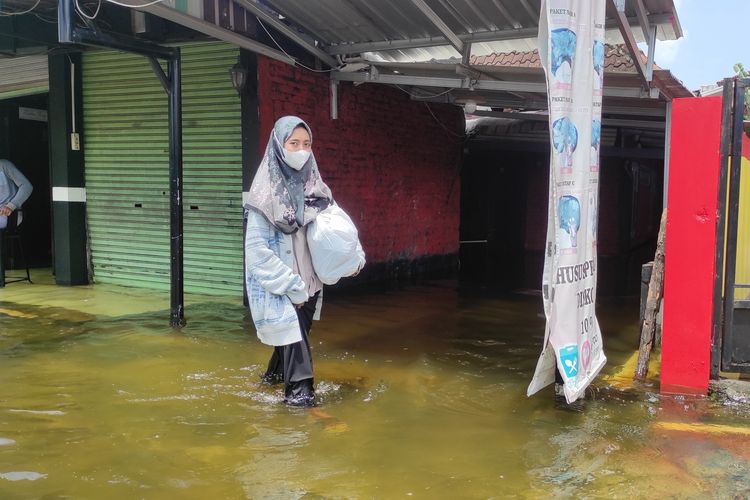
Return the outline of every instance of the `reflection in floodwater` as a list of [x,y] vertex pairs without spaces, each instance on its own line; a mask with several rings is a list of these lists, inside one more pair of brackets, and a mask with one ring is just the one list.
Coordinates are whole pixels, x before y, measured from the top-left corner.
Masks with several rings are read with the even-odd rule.
[[745,406],[724,406],[717,401],[662,397],[653,382],[636,388],[615,374],[637,347],[637,304],[599,307],[610,365],[589,393],[582,412],[556,410],[551,389],[529,399],[524,396],[544,335],[539,298],[460,294],[453,283],[440,283],[397,292],[329,297],[312,332],[320,407],[311,410],[283,406],[281,388],[262,385],[258,380],[271,350],[257,341],[243,306],[193,296],[186,329],[177,333],[167,328],[164,309],[130,307],[124,315],[116,315],[117,305],[99,302],[92,308],[72,297],[78,292],[56,287],[25,288],[21,296],[0,290],[0,387],[0,498],[185,498],[420,497],[457,498],[578,496],[601,497],[729,497],[750,495],[750,435],[745,423],[749,413]]

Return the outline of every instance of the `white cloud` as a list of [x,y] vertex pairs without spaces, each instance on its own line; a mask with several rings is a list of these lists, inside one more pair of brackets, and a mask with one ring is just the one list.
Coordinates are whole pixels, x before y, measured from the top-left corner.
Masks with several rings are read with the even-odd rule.
[[667,69],[676,62],[680,49],[686,40],[687,34],[678,40],[662,41],[657,40],[655,54],[655,59],[658,65]]
[[[657,40],[655,51],[655,62],[661,67],[665,69],[670,69],[678,59],[678,57],[681,47],[683,46],[688,35],[687,31],[683,31],[683,37],[677,40],[671,40],[665,41]],[[639,47],[644,53],[648,54],[648,46],[644,43],[640,43]]]

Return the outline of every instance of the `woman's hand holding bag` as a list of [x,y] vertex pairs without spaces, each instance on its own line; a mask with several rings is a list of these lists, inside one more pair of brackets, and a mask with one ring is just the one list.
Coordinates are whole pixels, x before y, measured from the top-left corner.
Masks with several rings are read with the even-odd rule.
[[331,285],[337,283],[341,278],[355,275],[365,266],[365,255],[359,240],[357,228],[343,209],[335,204],[331,204],[329,207],[319,213],[313,222],[309,224],[307,231],[307,240],[314,268],[317,275],[324,284]]

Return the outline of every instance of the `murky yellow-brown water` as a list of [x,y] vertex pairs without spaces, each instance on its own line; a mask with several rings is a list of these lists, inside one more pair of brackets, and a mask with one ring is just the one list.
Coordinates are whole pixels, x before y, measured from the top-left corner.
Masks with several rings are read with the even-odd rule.
[[[68,289],[45,285],[13,284],[0,293],[0,498],[182,499],[235,498],[539,498],[552,496],[607,497],[742,497],[750,494],[750,436],[743,434],[750,411],[742,407],[724,407],[716,402],[661,397],[655,388],[619,389],[600,378],[582,413],[555,408],[551,391],[526,399],[525,392],[539,352],[543,329],[540,300],[533,297],[494,298],[488,295],[459,293],[451,282],[393,292],[329,297],[312,332],[320,408],[290,409],[281,404],[281,388],[263,386],[258,381],[271,350],[258,342],[242,304],[190,296],[186,328],[177,334],[167,326],[167,294],[103,286]],[[604,375],[614,373],[636,349],[636,303],[600,307],[609,363]]]

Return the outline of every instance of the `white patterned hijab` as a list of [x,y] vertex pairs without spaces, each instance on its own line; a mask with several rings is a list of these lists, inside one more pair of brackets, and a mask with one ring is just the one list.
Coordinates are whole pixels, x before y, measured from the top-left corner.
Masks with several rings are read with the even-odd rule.
[[301,119],[295,116],[286,116],[277,120],[271,133],[265,152],[251,186],[249,199],[245,207],[254,209],[262,213],[270,223],[284,233],[291,234],[314,220],[318,213],[328,207],[333,201],[331,191],[321,178],[315,158],[312,153],[304,166],[298,171],[286,164],[283,158],[283,146],[297,127],[302,126],[307,130],[312,141],[312,133],[308,125]]

